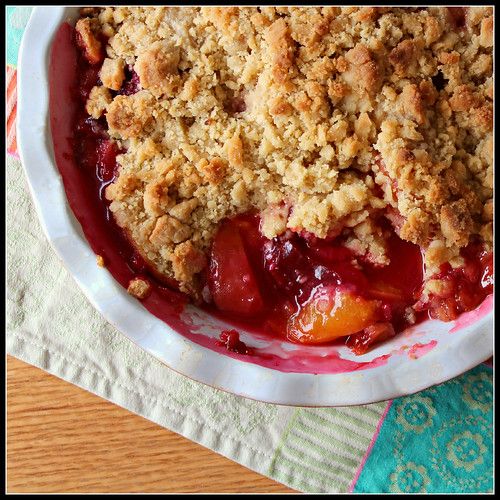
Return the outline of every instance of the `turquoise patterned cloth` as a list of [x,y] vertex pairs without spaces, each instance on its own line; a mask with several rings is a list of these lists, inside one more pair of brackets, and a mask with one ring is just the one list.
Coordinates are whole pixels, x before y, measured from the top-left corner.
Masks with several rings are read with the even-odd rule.
[[491,368],[481,365],[460,377],[412,396],[394,400],[381,428],[380,433],[355,487],[354,492],[380,492],[407,493],[411,492],[460,493],[493,492],[493,393]]
[[17,59],[19,48],[24,30],[29,18],[32,8],[30,7],[13,7],[11,6],[6,8],[7,26],[7,64],[13,66],[17,65]]
[[[303,492],[452,493],[484,493],[493,491],[493,399],[492,368],[484,364],[453,380],[414,395],[387,402],[348,408],[290,408],[256,402],[233,396],[189,380],[177,374],[141,350],[103,320],[84,298],[51,249],[40,228],[30,199],[19,161],[9,156],[7,167],[7,284],[8,296],[7,319],[7,352],[122,406],[265,475]],[[22,34],[32,8],[27,7],[7,7],[7,64],[15,67]]]

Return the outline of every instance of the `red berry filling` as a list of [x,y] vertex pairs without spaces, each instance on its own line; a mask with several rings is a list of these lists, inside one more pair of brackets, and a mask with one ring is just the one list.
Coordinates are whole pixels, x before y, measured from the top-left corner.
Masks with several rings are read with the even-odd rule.
[[131,95],[137,93],[141,89],[139,76],[136,73],[131,66],[127,66],[125,70],[125,78],[121,88],[118,92],[118,94],[125,95]]
[[[307,235],[301,236],[290,231],[269,241],[259,233],[259,218],[254,215],[243,215],[224,222],[215,238],[212,249],[208,280],[215,307],[229,315],[230,319],[238,319],[247,327],[256,327],[274,335],[286,336],[291,341],[306,344],[320,344],[340,339],[357,354],[363,354],[382,341],[386,340],[423,317],[417,317],[413,307],[417,302],[423,286],[423,265],[420,247],[400,239],[393,231],[387,241],[390,264],[382,267],[375,266],[365,258],[356,256],[342,244],[341,238],[323,240]],[[444,267],[438,278],[451,282],[450,295],[434,298],[419,307],[419,311],[428,311],[431,317],[448,321],[457,317],[460,313],[475,308],[492,290],[492,257],[476,245],[469,245],[463,252],[465,267],[455,270]]]
[[455,320],[463,313],[474,309],[481,304],[485,297],[493,292],[493,253],[484,251],[480,243],[472,243],[463,249],[461,253],[464,260],[464,265],[455,269],[448,263],[441,265],[441,272],[431,278],[439,281],[441,285],[438,293],[431,293],[428,300],[418,305],[417,308],[428,309],[430,318],[446,321]]
[[226,330],[220,333],[218,344],[225,346],[227,350],[241,354],[249,354],[250,350],[245,343],[240,340],[239,334],[236,330],[232,329],[233,330]]

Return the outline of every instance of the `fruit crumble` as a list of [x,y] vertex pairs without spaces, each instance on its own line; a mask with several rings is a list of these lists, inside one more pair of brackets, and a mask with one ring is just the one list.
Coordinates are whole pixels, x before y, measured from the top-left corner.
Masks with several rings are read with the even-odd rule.
[[[77,90],[80,107],[75,126],[75,159],[96,176],[100,195],[111,216],[143,262],[149,278],[175,285],[196,303],[210,308],[227,319],[261,326],[264,331],[304,344],[319,344],[340,339],[359,355],[427,315],[447,322],[478,306],[493,289],[493,9],[489,7],[360,7],[95,7],[82,9],[74,31],[80,79]],[[143,273],[129,285],[129,292],[142,299],[150,286]]]

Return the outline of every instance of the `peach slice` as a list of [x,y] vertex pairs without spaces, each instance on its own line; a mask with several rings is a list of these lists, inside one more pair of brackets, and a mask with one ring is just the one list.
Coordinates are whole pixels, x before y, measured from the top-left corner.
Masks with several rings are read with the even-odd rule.
[[290,340],[304,344],[318,344],[332,341],[340,337],[344,337],[359,332],[377,321],[379,313],[379,301],[369,300],[346,291],[333,288],[321,288],[315,292],[306,304],[294,315],[290,319],[287,326],[287,336]]

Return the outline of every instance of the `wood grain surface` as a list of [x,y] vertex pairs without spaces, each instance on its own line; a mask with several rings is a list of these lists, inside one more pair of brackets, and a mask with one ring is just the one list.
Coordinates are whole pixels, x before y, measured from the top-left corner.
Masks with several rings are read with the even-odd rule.
[[281,493],[294,492],[287,487],[258,474],[207,449],[105,400],[8,355],[7,360],[7,493],[59,492],[102,493],[134,492],[237,493]]

